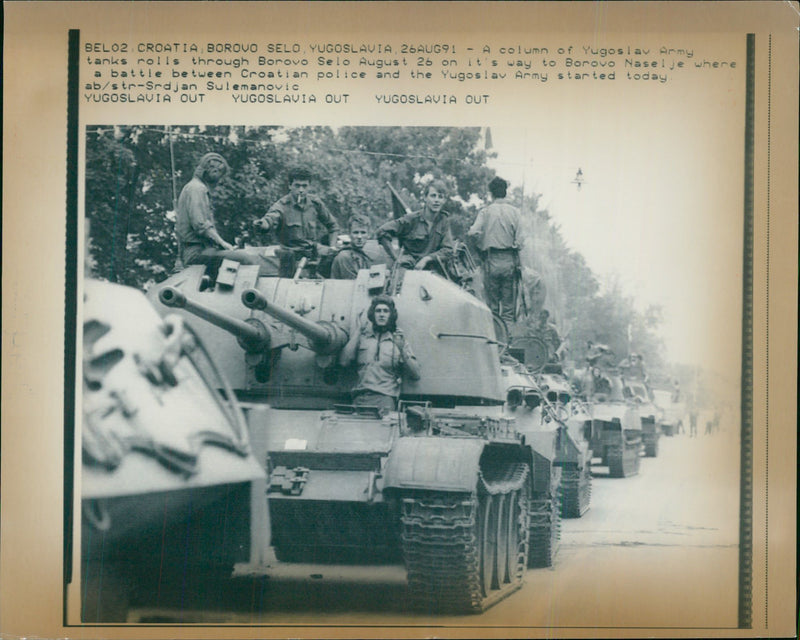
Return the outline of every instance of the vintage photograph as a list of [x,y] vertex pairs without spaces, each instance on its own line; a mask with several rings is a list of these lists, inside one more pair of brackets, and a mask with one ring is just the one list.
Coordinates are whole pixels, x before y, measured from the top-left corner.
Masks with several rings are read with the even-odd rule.
[[[689,569],[677,574],[666,558],[699,554],[727,581],[722,615],[696,610],[696,623],[735,625],[738,527],[738,377],[709,361],[676,359],[688,338],[674,338],[676,324],[692,339],[703,335],[703,316],[695,312],[686,328],[666,286],[644,303],[629,291],[652,271],[691,269],[672,262],[682,230],[653,237],[638,232],[632,246],[620,236],[640,220],[601,198],[614,191],[589,148],[572,176],[553,150],[549,167],[541,172],[516,150],[514,132],[502,127],[340,127],[99,125],[86,127],[85,281],[83,298],[80,592],[81,622],[281,623],[312,612],[318,620],[347,613],[379,623],[401,617],[413,624],[485,612],[507,597],[512,610],[536,597],[531,587],[622,556],[669,569],[673,585],[657,575],[659,599],[689,598],[699,585]],[[565,601],[555,626],[586,621],[566,604],[577,590],[552,584],[550,597]],[[573,219],[585,206],[597,208],[571,238]],[[713,469],[725,482],[708,485],[703,474]],[[656,160],[641,171],[652,176],[664,171]],[[533,609],[519,624],[541,625]],[[659,624],[649,607],[639,623]],[[614,274],[591,269],[604,258]],[[665,188],[654,177],[643,190]]]
[[424,2],[12,3],[4,4],[3,377],[0,635],[11,638],[704,637],[787,636],[796,625],[797,30],[800,13],[792,3],[502,3]]

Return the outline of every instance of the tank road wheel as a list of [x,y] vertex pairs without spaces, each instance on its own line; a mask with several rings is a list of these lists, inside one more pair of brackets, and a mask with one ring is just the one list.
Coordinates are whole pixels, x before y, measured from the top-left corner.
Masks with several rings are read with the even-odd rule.
[[589,509],[591,497],[591,470],[590,461],[586,461],[582,469],[578,469],[576,465],[571,465],[563,469],[561,485],[561,518],[579,518]]
[[530,510],[529,543],[528,568],[539,568],[552,566],[559,545],[560,533],[560,507],[558,497],[560,490],[560,469],[553,466],[549,490],[533,497]]
[[481,500],[480,537],[480,571],[482,578],[482,596],[485,597],[500,586],[497,577],[498,555],[498,530],[501,524],[501,520],[498,509],[501,496],[496,499],[489,493]]
[[409,493],[402,498],[401,542],[407,570],[410,601],[415,609],[427,612],[480,612],[520,587],[527,559],[527,533],[528,526],[527,501],[528,465],[519,464],[507,467],[501,479],[495,474],[488,480],[482,476],[476,493],[470,495],[432,491]]

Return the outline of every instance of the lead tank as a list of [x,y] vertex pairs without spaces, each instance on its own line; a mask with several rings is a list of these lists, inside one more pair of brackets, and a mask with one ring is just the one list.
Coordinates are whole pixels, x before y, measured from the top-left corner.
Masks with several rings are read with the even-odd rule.
[[[506,396],[492,314],[486,305],[448,280],[425,271],[388,270],[383,264],[359,272],[355,281],[259,276],[257,267],[224,262],[220,269],[225,278],[210,282],[202,266],[192,266],[154,289],[150,298],[161,312],[179,311],[209,345],[212,358],[230,380],[239,398],[248,402],[251,440],[267,470],[266,513],[254,515],[251,542],[251,569],[266,564],[270,542],[279,560],[321,562],[404,561],[410,598],[416,608],[426,611],[476,612],[484,609],[520,587],[526,567],[552,563],[551,542],[557,535],[556,501],[559,477],[553,463],[557,450],[571,437],[564,427],[542,432],[519,424],[504,408]],[[366,311],[372,297],[380,292],[393,297],[399,314],[398,325],[420,361],[421,379],[403,381],[399,411],[383,414],[372,408],[356,408],[348,404],[357,373],[336,363],[354,317]]]

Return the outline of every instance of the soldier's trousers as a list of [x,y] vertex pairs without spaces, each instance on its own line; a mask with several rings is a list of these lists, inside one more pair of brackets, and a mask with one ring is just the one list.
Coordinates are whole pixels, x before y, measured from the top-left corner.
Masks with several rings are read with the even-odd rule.
[[484,265],[485,292],[488,305],[493,312],[498,315],[507,323],[514,322],[516,306],[514,283],[516,276],[515,251],[511,250],[490,250],[486,255]]

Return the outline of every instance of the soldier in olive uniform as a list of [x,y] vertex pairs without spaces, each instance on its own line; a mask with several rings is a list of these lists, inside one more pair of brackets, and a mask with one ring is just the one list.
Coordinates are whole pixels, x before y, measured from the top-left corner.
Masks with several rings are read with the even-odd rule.
[[[446,185],[440,180],[434,180],[427,184],[423,193],[423,209],[384,223],[377,231],[377,240],[392,259],[405,268],[420,270],[433,268],[440,262],[445,265],[453,254],[454,243],[447,214],[442,208],[448,197]],[[392,245],[393,236],[398,239],[402,255],[398,254]]]
[[258,256],[236,247],[222,238],[217,231],[211,195],[213,190],[229,171],[229,167],[223,156],[212,152],[204,155],[199,162],[190,181],[183,188],[177,201],[175,230],[179,248],[180,267],[195,264],[211,265],[225,259],[229,259],[245,264],[258,264],[263,274],[270,273],[270,266]]
[[264,216],[253,223],[264,231],[273,231],[282,245],[292,248],[303,248],[321,243],[325,238],[330,246],[335,246],[338,229],[337,222],[322,201],[316,196],[308,193],[312,175],[306,168],[295,168],[290,170],[288,176],[290,193],[275,202]]
[[468,231],[468,235],[476,237],[483,261],[485,292],[488,305],[493,312],[508,323],[514,322],[516,313],[516,285],[519,278],[519,252],[522,245],[519,210],[506,201],[507,187],[508,183],[500,177],[496,177],[488,184],[493,201],[479,212],[472,226]]
[[369,236],[371,225],[369,218],[360,214],[356,214],[351,218],[349,226],[350,245],[340,250],[333,260],[331,271],[331,278],[338,279],[356,279],[359,270],[369,268],[373,261],[364,251],[365,244]]

